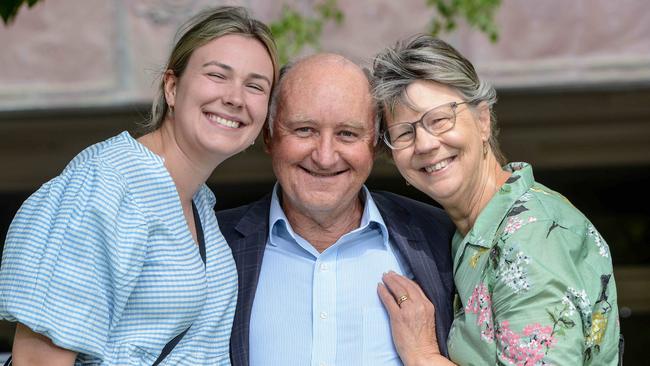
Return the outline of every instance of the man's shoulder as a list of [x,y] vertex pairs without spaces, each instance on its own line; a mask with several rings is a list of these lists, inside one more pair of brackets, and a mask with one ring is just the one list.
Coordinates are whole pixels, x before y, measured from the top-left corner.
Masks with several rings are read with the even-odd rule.
[[251,203],[237,207],[216,211],[217,220],[222,231],[232,231],[245,217],[249,220],[256,221],[258,225],[259,223],[268,222],[268,213],[271,201],[269,193],[260,199]]
[[230,221],[242,218],[251,208],[255,203],[255,202],[232,208],[224,209],[216,211],[216,215],[219,221],[226,220]]
[[409,214],[406,216],[402,216],[402,218],[410,217],[414,220],[431,220],[431,217],[440,221],[445,224],[452,224],[450,219],[444,211],[438,207],[410,198],[393,193],[384,191],[372,191],[371,193],[376,204],[383,211],[405,211]]
[[393,221],[418,226],[421,230],[443,233],[450,233],[449,237],[456,229],[453,223],[445,211],[440,208],[430,204],[390,192],[380,191],[372,191],[372,197],[380,211],[385,222]]

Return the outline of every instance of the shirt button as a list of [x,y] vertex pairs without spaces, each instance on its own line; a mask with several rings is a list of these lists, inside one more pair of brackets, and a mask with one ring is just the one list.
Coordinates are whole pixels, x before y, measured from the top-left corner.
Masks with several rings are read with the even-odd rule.
[[320,271],[326,271],[330,268],[329,267],[326,263],[322,263],[321,265],[320,263]]
[[320,318],[323,319],[327,319],[328,315],[326,312],[321,312],[320,314]]

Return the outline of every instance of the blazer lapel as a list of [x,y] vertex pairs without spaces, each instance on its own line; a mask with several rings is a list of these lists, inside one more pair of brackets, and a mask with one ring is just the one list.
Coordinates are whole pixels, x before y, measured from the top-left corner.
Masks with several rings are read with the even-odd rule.
[[382,216],[386,224],[392,241],[406,260],[412,271],[416,281],[423,289],[426,295],[431,299],[435,299],[436,290],[443,290],[442,281],[439,275],[438,269],[428,242],[419,228],[401,222],[398,226],[390,216]]
[[238,298],[237,305],[230,342],[232,363],[235,366],[249,366],[249,328],[251,312],[268,235],[268,216],[270,204],[270,194],[261,200],[253,203],[251,207],[236,225],[235,230],[242,236],[231,244],[232,252],[237,266],[238,276]]
[[[414,279],[420,286],[426,295],[433,303],[436,309],[445,309],[445,304],[440,303],[441,297],[436,294],[446,293],[430,246],[434,243],[429,243],[419,226],[412,223],[411,216],[408,211],[391,204],[379,196],[373,195],[389,233],[390,239],[403,256],[413,273]],[[451,320],[443,316],[443,311],[436,311],[436,330],[440,351],[446,356],[447,348],[446,342],[447,336],[443,330],[449,328]]]

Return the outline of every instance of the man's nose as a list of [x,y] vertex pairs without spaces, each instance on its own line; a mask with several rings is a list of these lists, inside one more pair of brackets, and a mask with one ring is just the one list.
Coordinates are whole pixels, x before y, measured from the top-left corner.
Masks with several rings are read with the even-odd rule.
[[312,158],[319,167],[323,169],[327,169],[332,167],[338,162],[339,156],[333,136],[329,136],[326,134],[319,137],[316,145],[312,153]]

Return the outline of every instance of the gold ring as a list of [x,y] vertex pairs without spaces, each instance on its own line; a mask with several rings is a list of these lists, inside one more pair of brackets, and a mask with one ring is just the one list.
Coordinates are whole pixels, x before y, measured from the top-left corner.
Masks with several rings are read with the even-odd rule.
[[401,307],[401,304],[406,301],[410,299],[409,298],[407,295],[404,295],[400,296],[397,300],[397,305]]

